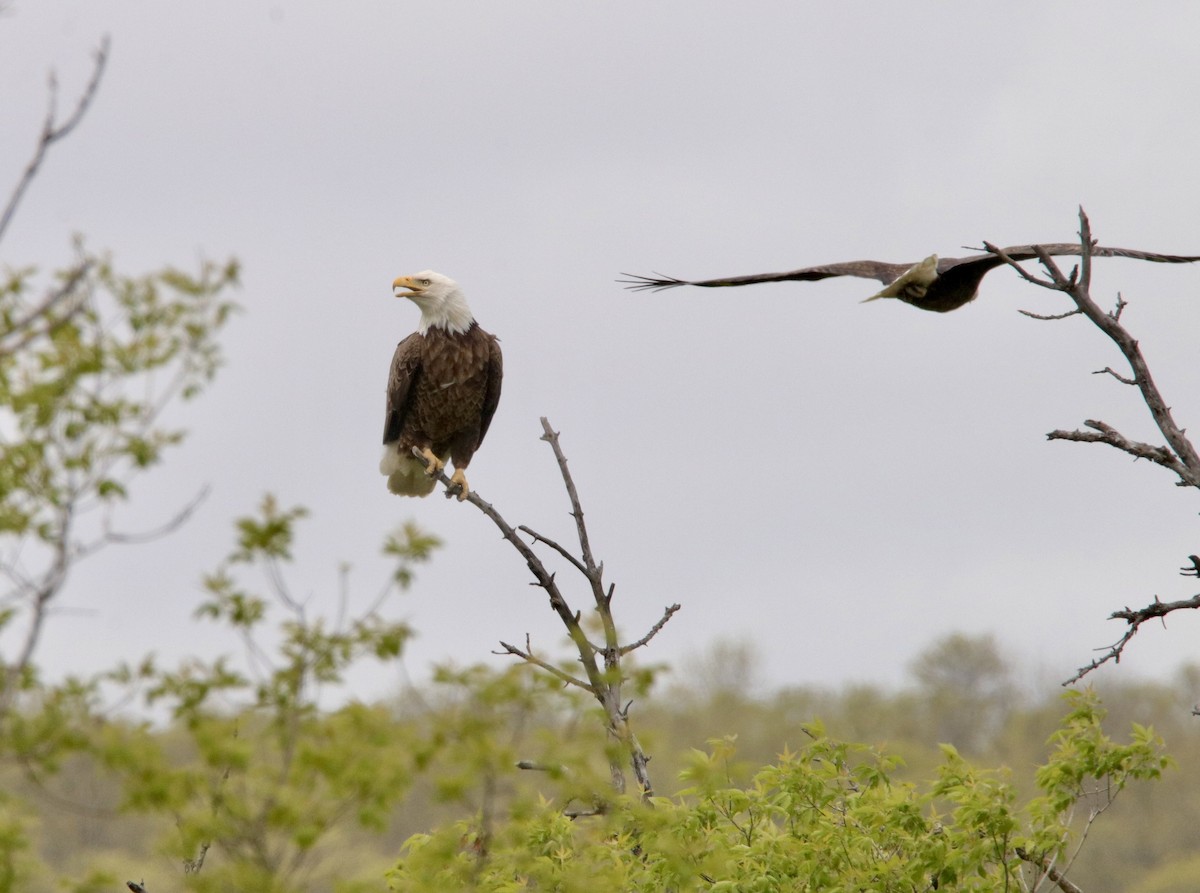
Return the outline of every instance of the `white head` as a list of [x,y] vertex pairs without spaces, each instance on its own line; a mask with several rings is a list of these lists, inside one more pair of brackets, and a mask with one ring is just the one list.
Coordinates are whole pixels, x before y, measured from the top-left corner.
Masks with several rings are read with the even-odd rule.
[[459,285],[448,277],[429,270],[409,276],[400,276],[393,281],[393,292],[396,297],[408,297],[422,310],[419,330],[423,335],[430,327],[441,328],[453,333],[467,332],[474,319]]

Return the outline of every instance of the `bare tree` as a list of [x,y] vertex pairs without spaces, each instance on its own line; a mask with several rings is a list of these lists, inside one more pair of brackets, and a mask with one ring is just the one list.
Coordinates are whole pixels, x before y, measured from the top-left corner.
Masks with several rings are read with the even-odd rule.
[[[649,799],[654,791],[648,769],[649,760],[632,728],[629,716],[631,702],[624,699],[622,688],[627,679],[621,659],[650,642],[681,607],[676,603],[666,607],[660,619],[638,640],[622,644],[612,610],[615,585],[604,583],[604,564],[595,559],[584,519],[582,506],[557,435],[543,416],[541,439],[549,443],[556,459],[571,506],[579,548],[578,556],[552,539],[522,524],[515,528],[473,490],[466,500],[483,512],[524,559],[537,585],[548,595],[550,606],[563,624],[577,652],[582,675],[570,671],[535,653],[527,633],[524,648],[501,641],[502,653],[513,655],[544,672],[591,695],[603,708],[608,736],[621,747],[643,796]],[[521,537],[522,532],[536,545],[541,544],[556,553],[584,578],[603,637],[602,643],[593,642],[584,626],[581,612],[571,608],[555,573],[549,570],[530,544]],[[619,793],[626,791],[626,774],[620,762],[610,757],[609,766],[613,788]],[[436,475],[451,496],[451,480],[443,471]],[[529,763],[522,768],[541,768]]]

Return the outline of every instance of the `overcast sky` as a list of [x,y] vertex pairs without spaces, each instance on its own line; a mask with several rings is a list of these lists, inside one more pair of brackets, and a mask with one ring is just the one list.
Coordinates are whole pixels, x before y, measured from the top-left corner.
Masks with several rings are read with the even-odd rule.
[[[391,496],[377,470],[386,371],[395,343],[417,325],[417,308],[390,295],[393,277],[430,268],[459,280],[481,325],[502,337],[506,374],[500,410],[471,468],[471,485],[510,520],[568,540],[567,500],[537,418],[559,429],[625,631],[635,639],[674,601],[683,605],[647,656],[673,662],[721,636],[753,642],[770,684],[900,683],[911,657],[946,632],[993,633],[1024,665],[1053,685],[1122,633],[1110,611],[1197,592],[1176,570],[1199,546],[1196,493],[1175,488],[1170,474],[1104,446],[1046,442],[1045,433],[1098,417],[1137,439],[1161,442],[1133,391],[1092,371],[1121,362],[1115,348],[1081,319],[1045,324],[1016,311],[1062,312],[1064,301],[997,270],[972,305],[943,317],[891,301],[860,304],[878,285],[860,279],[634,295],[613,282],[624,271],[704,278],[863,258],[905,262],[981,244],[1073,240],[1083,204],[1103,245],[1200,254],[1200,5],[1112,2],[975,4],[754,2],[266,3],[247,0],[176,3],[11,1],[0,20],[0,195],[30,158],[45,107],[47,71],[58,71],[64,107],[85,84],[100,39],[112,36],[111,64],[87,120],[50,155],[0,250],[0,264],[63,266],[76,232],[130,273],[236,255],[243,265],[242,314],[228,327],[228,363],[213,389],[188,409],[189,443],[136,489],[126,524],[153,526],[207,483],[214,491],[195,520],[169,540],[96,557],[75,576],[39,654],[51,670],[91,671],[151,649],[168,658],[235,647],[192,620],[201,575],[230,550],[233,522],[268,492],[308,507],[293,585],[316,606],[333,606],[338,563],[351,562],[358,604],[367,604],[386,572],[378,547],[389,530],[410,517],[447,542],[410,592],[387,607],[420,631],[405,661],[417,677],[435,660],[487,660],[500,638],[554,650],[563,636],[521,562],[472,506]],[[1123,320],[1140,341],[1181,425],[1200,432],[1200,268],[1097,261],[1093,296],[1130,301]],[[1200,618],[1178,615],[1142,631],[1114,673],[1162,674],[1192,656]],[[392,671],[357,680],[362,696],[381,694],[397,682]]]

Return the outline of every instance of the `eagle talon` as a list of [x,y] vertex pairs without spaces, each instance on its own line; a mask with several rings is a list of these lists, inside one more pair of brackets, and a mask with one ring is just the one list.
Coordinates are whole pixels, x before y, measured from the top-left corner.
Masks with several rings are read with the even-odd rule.
[[465,475],[462,470],[456,469],[451,478],[451,487],[458,486],[458,492],[457,497],[460,502],[466,500],[470,491]]
[[426,464],[426,474],[430,477],[435,477],[444,470],[445,464],[427,447],[421,450],[421,456]]

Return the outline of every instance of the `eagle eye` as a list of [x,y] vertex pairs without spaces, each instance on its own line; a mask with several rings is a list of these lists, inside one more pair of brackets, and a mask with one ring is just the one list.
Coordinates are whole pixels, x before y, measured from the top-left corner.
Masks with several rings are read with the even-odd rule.
[[431,284],[431,280],[427,278],[423,278],[418,281],[423,286],[428,286]]

